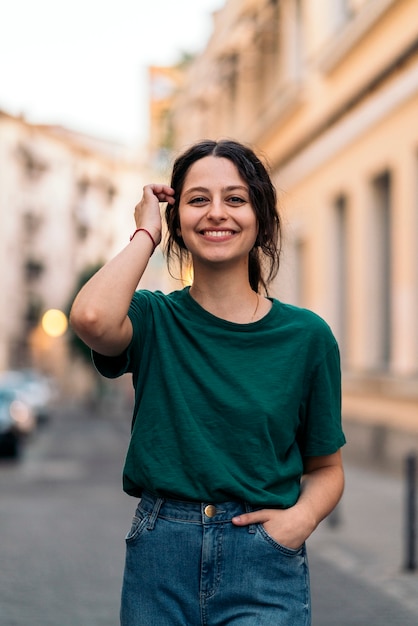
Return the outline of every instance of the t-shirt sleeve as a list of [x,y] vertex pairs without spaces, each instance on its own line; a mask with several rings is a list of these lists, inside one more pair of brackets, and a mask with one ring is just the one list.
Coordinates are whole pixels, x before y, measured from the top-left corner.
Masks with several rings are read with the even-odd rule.
[[146,323],[147,313],[147,299],[145,293],[137,290],[134,295],[129,308],[128,315],[132,323],[133,331],[131,342],[121,355],[109,357],[92,350],[92,357],[93,363],[97,371],[106,378],[117,378],[124,374],[133,372],[140,354],[142,342],[143,329]]
[[320,456],[332,454],[345,444],[345,437],[342,429],[341,410],[341,378],[340,357],[337,343],[328,351],[323,359],[315,368],[311,376],[305,403],[302,410],[302,430],[299,442],[303,456]]
[[129,346],[122,354],[114,357],[105,356],[92,350],[91,354],[93,363],[97,371],[103,376],[107,378],[117,378],[130,371],[129,366]]

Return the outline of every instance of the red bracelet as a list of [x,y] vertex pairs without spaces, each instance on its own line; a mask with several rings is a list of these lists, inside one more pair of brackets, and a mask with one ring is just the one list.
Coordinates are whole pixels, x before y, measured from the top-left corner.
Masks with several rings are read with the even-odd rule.
[[151,234],[147,229],[143,228],[137,228],[134,232],[130,237],[130,241],[132,241],[132,240],[138,232],[142,231],[146,233],[152,242],[153,246],[153,249],[150,256],[154,253],[154,251],[157,246],[154,239]]

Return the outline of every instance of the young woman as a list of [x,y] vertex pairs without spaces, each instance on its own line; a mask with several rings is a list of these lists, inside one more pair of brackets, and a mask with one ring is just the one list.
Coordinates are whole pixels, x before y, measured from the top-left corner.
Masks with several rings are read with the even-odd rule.
[[[315,314],[268,297],[266,287],[278,270],[280,230],[275,191],[266,168],[250,148],[233,141],[204,141],[193,146],[175,161],[170,187],[159,183],[145,186],[143,196],[134,211],[137,229],[126,248],[103,268],[82,288],[72,307],[71,322],[76,332],[92,348],[95,365],[108,378],[132,372],[135,398],[131,440],[125,464],[123,480],[125,492],[140,499],[126,543],[127,548],[121,610],[121,626],[308,626],[310,622],[309,576],[305,542],[323,518],[329,514],[341,497],[344,481],[340,450],[345,441],[341,427],[339,351],[328,325]],[[166,202],[167,239],[166,252],[169,260],[192,261],[193,285],[167,295],[136,289],[152,252],[161,239],[160,202]]]

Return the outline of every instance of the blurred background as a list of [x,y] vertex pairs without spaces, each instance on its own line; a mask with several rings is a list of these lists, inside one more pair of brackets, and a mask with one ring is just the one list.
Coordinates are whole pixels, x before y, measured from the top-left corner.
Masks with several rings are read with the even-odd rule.
[[[93,271],[125,245],[134,226],[133,209],[147,181],[168,181],[173,156],[197,139],[231,137],[250,144],[267,160],[278,190],[284,229],[283,265],[270,293],[282,300],[314,310],[328,321],[340,344],[343,369],[343,414],[348,443],[345,453],[350,462],[400,476],[406,456],[418,448],[418,6],[417,0],[212,0],[139,2],[135,0],[66,2],[16,0],[3,8],[0,29],[0,382],[0,408],[15,403],[2,420],[25,434],[47,419],[48,407],[84,406],[103,414],[103,407],[122,406],[129,416],[131,393],[129,380],[107,383],[97,379],[86,352],[68,328],[67,317],[74,294]],[[182,285],[168,277],[161,252],[155,252],[140,287],[169,291]],[[36,387],[42,408],[32,406]]]
[[[130,0],[102,5],[95,1],[58,4],[45,0],[35,4],[19,0],[4,9],[0,36],[0,371],[32,368],[56,381],[61,395],[72,398],[89,394],[97,381],[63,319],[43,317],[51,309],[67,314],[75,292],[92,272],[124,246],[133,227],[132,211],[146,181],[167,181],[173,156],[193,141],[203,138],[233,137],[253,145],[269,163],[279,194],[284,226],[284,251],[281,271],[272,290],[274,296],[318,312],[329,322],[341,346],[344,373],[344,415],[353,438],[364,421],[380,435],[359,452],[394,456],[393,446],[383,447],[392,429],[416,433],[418,398],[418,181],[418,4],[415,0],[207,1],[174,4],[160,0],[147,7]],[[179,286],[169,281],[161,254],[155,254],[142,286],[168,290]]]

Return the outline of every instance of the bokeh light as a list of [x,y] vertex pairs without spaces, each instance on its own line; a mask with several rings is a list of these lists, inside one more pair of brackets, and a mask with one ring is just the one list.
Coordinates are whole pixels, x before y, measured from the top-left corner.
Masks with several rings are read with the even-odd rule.
[[57,309],[50,309],[44,313],[41,324],[44,331],[48,336],[55,337],[59,337],[63,335],[66,331],[68,327],[68,321],[66,316],[61,310]]

